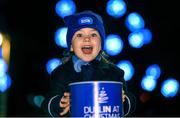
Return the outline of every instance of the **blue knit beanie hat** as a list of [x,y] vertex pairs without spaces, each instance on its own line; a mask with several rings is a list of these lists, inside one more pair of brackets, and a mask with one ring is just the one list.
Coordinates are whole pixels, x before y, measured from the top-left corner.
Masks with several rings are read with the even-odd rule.
[[101,43],[102,49],[104,45],[105,33],[104,27],[103,25],[103,21],[100,15],[97,14],[91,11],[85,11],[71,15],[65,17],[64,20],[65,23],[68,28],[67,34],[66,36],[66,40],[69,51],[71,47],[72,40],[74,33],[82,28],[92,28],[96,29],[99,33],[101,37]]

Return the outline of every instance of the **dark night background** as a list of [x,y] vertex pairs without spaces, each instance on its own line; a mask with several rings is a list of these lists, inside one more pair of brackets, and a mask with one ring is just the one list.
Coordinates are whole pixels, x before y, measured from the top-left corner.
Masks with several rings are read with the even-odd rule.
[[[133,116],[180,116],[179,107],[179,93],[176,97],[169,99],[163,97],[160,92],[160,86],[162,81],[167,78],[173,77],[179,80],[180,75],[179,72],[179,28],[180,28],[179,21],[179,7],[177,2],[164,0],[126,0],[127,6],[127,12],[121,19],[113,19],[112,17],[108,16],[105,10],[107,1],[97,0],[75,0],[77,12],[84,10],[91,10],[100,14],[103,18],[107,34],[113,33],[120,34],[125,44],[125,47],[119,56],[111,57],[112,61],[115,63],[122,59],[128,59],[133,63],[135,70],[135,74],[132,80],[127,82],[130,91],[132,91],[137,98],[137,108]],[[7,116],[40,116],[41,112],[38,107],[31,105],[28,101],[28,96],[33,95],[44,95],[47,90],[47,85],[49,77],[45,67],[47,61],[52,58],[55,57],[61,58],[63,49],[57,46],[54,41],[54,33],[59,27],[64,26],[62,19],[55,13],[55,5],[58,0],[32,0],[28,1],[22,0],[0,0],[0,31],[2,31],[9,34],[11,38],[11,45],[10,70],[9,70],[12,80],[12,84],[8,92]],[[135,49],[128,46],[127,37],[129,33],[124,24],[124,20],[127,15],[134,11],[140,13],[143,17],[146,24],[145,26],[151,30],[153,35],[153,39],[151,43],[142,47],[141,49]],[[141,89],[140,85],[140,81],[145,72],[147,66],[155,63],[159,64],[162,70],[162,72],[158,82],[157,88],[152,92],[146,92]],[[142,94],[149,98],[146,102],[141,102],[140,97]]]

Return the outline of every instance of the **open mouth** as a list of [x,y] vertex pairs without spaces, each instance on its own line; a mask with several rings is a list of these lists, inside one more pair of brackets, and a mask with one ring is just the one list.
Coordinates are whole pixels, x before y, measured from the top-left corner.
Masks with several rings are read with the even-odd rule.
[[91,54],[93,50],[93,47],[88,45],[86,46],[84,46],[81,48],[83,53],[86,54]]

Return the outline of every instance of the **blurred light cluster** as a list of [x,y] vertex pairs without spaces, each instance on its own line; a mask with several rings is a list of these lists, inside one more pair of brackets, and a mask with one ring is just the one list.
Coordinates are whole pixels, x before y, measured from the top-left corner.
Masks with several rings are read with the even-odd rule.
[[156,88],[157,84],[157,80],[158,80],[161,74],[161,69],[159,65],[157,64],[153,64],[151,65],[148,67],[147,67],[145,75],[142,79],[141,82],[141,86],[143,90],[151,92],[152,91]]
[[0,92],[4,92],[10,87],[12,80],[11,82],[11,78],[9,74],[8,73],[8,68],[9,64],[8,66],[9,61],[10,45],[9,39],[7,39],[7,37],[1,33],[0,34]]
[[152,39],[152,35],[151,31],[147,28],[145,28],[145,22],[143,18],[140,14],[136,12],[133,12],[131,13],[126,17],[125,24],[128,30],[131,32],[128,37],[128,41],[130,46],[134,48],[141,48],[144,44],[148,44],[150,43]]
[[[156,88],[158,79],[160,78],[161,73],[161,69],[159,65],[157,64],[153,64],[149,66],[146,70],[146,74],[143,78],[141,82],[141,86],[143,90],[150,92],[154,90]],[[167,98],[176,96],[179,90],[179,82],[174,78],[168,78],[162,82],[161,87],[161,94],[165,97]]]
[[[63,19],[64,17],[74,14],[76,11],[76,5],[73,0],[60,0],[56,3],[55,7],[55,11],[58,16]],[[67,28],[65,27],[59,27],[55,33],[54,36],[54,40],[56,45],[63,48],[67,48],[66,36],[67,32]],[[51,72],[58,66],[62,64],[60,63],[62,63],[60,59],[56,58],[51,58],[51,60],[50,58],[46,64],[46,69],[49,75],[50,73],[51,75]]]

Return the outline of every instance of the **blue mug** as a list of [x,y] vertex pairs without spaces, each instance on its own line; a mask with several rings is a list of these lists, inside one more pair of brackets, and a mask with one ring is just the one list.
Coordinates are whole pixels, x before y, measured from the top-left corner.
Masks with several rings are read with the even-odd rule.
[[71,105],[70,110],[71,117],[75,117],[96,118],[107,118],[111,117],[112,118],[123,117],[124,115],[122,97],[122,84],[121,82],[109,81],[87,81],[85,82],[79,82],[71,83],[69,84],[70,88],[70,92],[71,96],[70,97],[71,101]]

